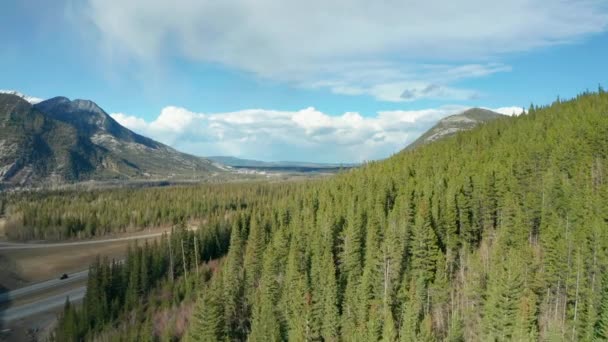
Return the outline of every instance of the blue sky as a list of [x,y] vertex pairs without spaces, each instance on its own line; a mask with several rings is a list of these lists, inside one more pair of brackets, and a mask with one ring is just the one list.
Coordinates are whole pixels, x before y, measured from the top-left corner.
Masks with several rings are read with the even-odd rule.
[[383,158],[399,150],[440,118],[471,106],[498,108],[550,103],[558,96],[566,98],[608,82],[608,2],[601,0],[546,1],[534,0],[514,0],[506,3],[475,0],[452,1],[438,0],[422,4],[409,1],[302,1],[243,0],[209,1],[177,0],[171,1],[137,0],[126,2],[115,0],[54,1],[8,1],[0,14],[2,48],[0,52],[0,89],[12,89],[43,99],[58,95],[94,100],[126,127],[196,155],[232,155],[269,160],[297,160],[349,162]]

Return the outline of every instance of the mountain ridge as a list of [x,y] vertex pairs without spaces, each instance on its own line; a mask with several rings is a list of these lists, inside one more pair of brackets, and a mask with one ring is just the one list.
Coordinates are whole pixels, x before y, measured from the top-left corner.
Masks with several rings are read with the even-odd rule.
[[299,167],[310,168],[328,168],[351,167],[359,165],[355,163],[319,163],[311,162],[289,161],[263,161],[251,159],[241,158],[230,156],[208,156],[207,159],[232,167]]
[[448,116],[440,120],[428,130],[406,147],[405,150],[410,150],[423,145],[452,136],[459,132],[469,130],[483,123],[488,122],[503,117],[507,117],[506,115],[498,113],[488,109],[474,107],[456,114]]
[[37,97],[27,95],[22,93],[15,90],[10,90],[0,89],[0,94],[5,94],[14,95],[20,97],[26,101],[32,104],[36,104],[45,100]]
[[56,97],[34,104],[29,103],[21,96],[14,94],[0,93],[0,167],[0,183],[6,186],[28,186],[42,184],[57,184],[89,180],[118,180],[183,178],[185,179],[202,178],[223,170],[220,166],[206,159],[182,153],[168,146],[133,132],[119,124],[94,102],[89,100],[70,100],[65,97]]

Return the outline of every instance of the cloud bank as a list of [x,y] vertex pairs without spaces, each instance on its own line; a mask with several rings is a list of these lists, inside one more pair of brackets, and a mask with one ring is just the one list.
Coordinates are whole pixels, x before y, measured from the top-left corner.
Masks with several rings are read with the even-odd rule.
[[[135,116],[113,112],[112,117],[125,127],[174,147],[182,151],[198,155],[227,155],[272,161],[283,160],[299,160],[319,162],[359,162],[384,158],[400,150],[430,127],[440,118],[463,111],[469,107],[461,106],[446,106],[434,109],[402,111],[382,111],[371,117],[367,117],[355,112],[347,112],[340,115],[329,115],[311,107],[296,111],[284,111],[257,109],[250,109],[233,112],[208,114],[195,112],[179,107],[170,106],[164,108],[154,120],[149,122]],[[495,110],[504,114],[519,114],[524,109],[517,107],[504,107]]]
[[97,36],[103,52],[114,60],[128,60],[153,64],[168,58],[180,57],[192,61],[218,64],[301,87],[323,88],[338,94],[371,96],[381,101],[403,102],[426,98],[448,100],[466,100],[480,95],[477,90],[458,87],[459,81],[511,70],[509,66],[495,62],[506,54],[572,42],[591,34],[604,31],[608,25],[608,7],[604,0],[515,0],[505,1],[461,0],[412,1],[322,0],[299,1],[295,0],[176,0],[172,1],[150,0],[88,0],[79,9]]

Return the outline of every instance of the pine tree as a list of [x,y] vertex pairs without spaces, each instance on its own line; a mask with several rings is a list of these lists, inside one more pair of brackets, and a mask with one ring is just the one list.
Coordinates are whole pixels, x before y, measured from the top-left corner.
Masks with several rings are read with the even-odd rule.
[[285,246],[286,242],[281,231],[277,231],[272,242],[264,253],[263,268],[258,289],[256,292],[255,301],[252,308],[252,317],[251,332],[248,338],[252,341],[278,341],[283,339],[284,324],[284,320],[278,309],[280,307],[276,304],[280,301],[281,293],[279,279],[282,279],[282,267],[285,257]]
[[125,297],[125,304],[127,308],[135,308],[139,303],[141,298],[142,290],[142,286],[140,278],[141,270],[141,254],[138,249],[136,244],[135,247],[131,249],[131,253],[127,255],[127,265],[125,269],[127,273],[127,277],[128,281],[127,286]]
[[420,295],[418,292],[418,288],[413,281],[409,286],[407,297],[407,301],[403,304],[402,311],[401,325],[399,335],[399,340],[402,342],[414,342],[418,341],[419,327],[422,311],[422,304],[420,301]]
[[448,266],[448,273],[451,274],[455,270],[458,257],[458,252],[461,243],[459,233],[459,225],[458,210],[456,202],[456,196],[452,190],[448,188],[445,208],[442,218],[442,222],[444,226],[445,233],[446,259]]
[[464,328],[462,320],[459,315],[456,313],[451,316],[450,323],[446,340],[448,342],[465,342],[464,333]]
[[471,248],[476,247],[480,240],[480,228],[478,223],[475,219],[473,193],[474,191],[473,182],[471,177],[467,177],[465,180],[461,190],[458,194],[457,197],[459,216],[458,220],[460,225],[459,230],[464,242]]
[[342,312],[340,324],[343,338],[354,340],[355,338],[359,323],[359,309],[360,303],[358,294],[358,290],[361,283],[361,278],[363,266],[363,228],[365,221],[360,203],[354,199],[349,208],[345,228],[342,240],[342,252],[339,259],[341,282],[340,290],[343,294],[342,305]]
[[222,289],[223,285],[222,273],[220,271],[215,274],[210,283],[200,294],[197,304],[194,310],[192,321],[188,334],[187,340],[192,341],[196,341],[207,342],[224,340],[227,336],[225,329],[223,301],[223,293]]
[[362,226],[364,221],[356,202],[352,202],[349,208],[346,226],[344,233],[342,245],[342,254],[341,256],[342,264],[341,274],[346,278],[356,279],[360,276],[363,263],[363,245]]
[[450,309],[450,295],[449,290],[450,280],[447,273],[448,272],[445,258],[442,253],[439,253],[437,261],[437,269],[434,281],[429,288],[429,293],[431,305],[430,312],[433,313],[432,318],[435,335],[443,338],[447,335],[447,331],[450,323],[449,321]]
[[245,284],[246,291],[250,291],[246,295],[249,301],[253,301],[253,294],[258,285],[258,281],[262,270],[262,264],[266,235],[265,230],[260,218],[256,213],[250,218],[249,230],[246,242],[246,246],[243,264],[243,268],[245,271]]
[[306,265],[307,261],[304,255],[304,249],[297,234],[291,238],[285,276],[285,285],[282,293],[281,306],[286,318],[288,330],[288,335],[290,340],[301,341],[311,339],[310,325],[312,312],[311,307],[310,293],[306,279],[307,275]]
[[70,301],[67,297],[64,305],[63,313],[59,320],[55,335],[55,339],[58,341],[77,341],[81,339],[78,326],[77,315]]
[[522,341],[538,341],[537,313],[537,297],[535,293],[529,289],[525,289],[521,298],[517,304],[517,312],[515,316],[515,322],[513,330],[513,340]]
[[487,340],[498,341],[507,341],[513,338],[517,316],[518,303],[521,299],[521,294],[523,285],[521,275],[521,264],[517,262],[518,255],[513,253],[506,255],[498,261],[490,275],[490,283],[488,286],[488,298],[484,306],[485,314]]
[[427,201],[423,200],[419,209],[413,234],[411,251],[412,255],[412,267],[417,277],[421,279],[426,286],[433,280],[436,268],[436,264],[439,257],[438,241],[432,225],[432,220]]
[[241,227],[238,222],[233,225],[231,233],[230,245],[222,273],[223,279],[223,285],[224,321],[226,325],[225,329],[230,339],[241,339],[246,336],[248,328],[248,317],[246,312],[245,289],[243,270],[243,243]]
[[339,323],[338,300],[338,292],[333,255],[329,246],[326,245],[322,252],[323,274],[321,285],[323,288],[323,313],[322,336],[325,341],[335,341],[339,340]]
[[152,323],[149,318],[142,323],[137,336],[136,341],[147,342],[154,342],[155,340],[154,338],[153,327]]
[[395,322],[392,311],[387,307],[385,307],[384,312],[383,324],[382,341],[387,342],[392,342],[397,341],[398,335],[396,328]]
[[267,290],[261,287],[258,291],[259,298],[253,308],[253,317],[252,321],[251,332],[247,339],[250,341],[258,341],[262,342],[269,341],[273,342],[282,340],[279,322],[278,323],[273,303],[267,294],[262,294]]
[[400,284],[399,282],[402,275],[403,265],[403,258],[405,254],[405,237],[408,233],[407,229],[405,226],[405,219],[399,214],[404,210],[399,203],[389,215],[381,247],[382,257],[383,294],[382,292],[383,305],[392,311],[395,303],[395,296]]
[[432,324],[431,316],[428,314],[426,315],[425,315],[420,325],[420,331],[417,337],[417,341],[424,342],[434,342],[436,339]]
[[595,325],[594,334],[594,338],[597,340],[608,340],[608,274],[604,273],[602,284],[602,292],[601,301],[599,307],[598,319]]
[[[381,321],[382,315],[382,300],[384,291],[383,284],[383,277],[381,247],[382,232],[381,227],[382,208],[376,205],[374,213],[368,223],[365,250],[365,262],[358,296],[359,300],[358,309],[358,316],[361,322],[373,323]],[[370,327],[377,330],[367,332],[368,339],[370,334],[380,336],[381,332],[381,324],[365,324],[368,326],[367,331]]]

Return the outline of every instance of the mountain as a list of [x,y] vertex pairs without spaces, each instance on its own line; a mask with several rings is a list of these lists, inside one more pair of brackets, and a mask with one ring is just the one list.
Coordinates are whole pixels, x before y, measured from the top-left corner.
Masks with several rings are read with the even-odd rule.
[[284,161],[270,162],[247,159],[243,159],[230,156],[211,156],[205,158],[227,166],[241,168],[245,168],[249,167],[254,168],[310,168],[315,169],[348,167],[346,168],[357,166],[357,164],[347,163],[349,164],[331,163],[320,163],[304,162]]
[[412,149],[419,146],[451,136],[461,131],[469,130],[480,124],[505,116],[487,109],[477,108],[472,108],[461,113],[447,117],[442,119],[430,129],[423,134],[417,139],[406,147],[406,149]]
[[170,147],[132,132],[119,124],[94,102],[86,100],[70,100],[64,97],[56,97],[33,105],[17,94],[2,93],[0,97],[0,184],[9,185],[52,184],[88,180],[117,180],[183,178],[197,178],[205,176],[212,172],[221,171],[221,167],[206,159],[178,152]]

